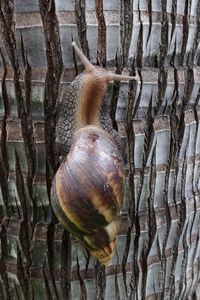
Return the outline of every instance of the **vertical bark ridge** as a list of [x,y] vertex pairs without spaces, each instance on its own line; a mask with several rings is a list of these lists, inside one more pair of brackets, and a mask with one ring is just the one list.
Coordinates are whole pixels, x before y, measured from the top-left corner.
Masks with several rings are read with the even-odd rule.
[[0,51],[4,69],[2,77],[2,95],[4,106],[4,113],[2,131],[2,139],[1,144],[2,148],[1,153],[3,161],[7,175],[8,177],[9,169],[8,153],[7,146],[7,133],[6,122],[10,114],[10,108],[7,90],[6,84],[6,80],[7,74],[8,73],[6,61],[4,56],[1,50]]
[[[4,10],[3,12],[3,8],[0,3],[0,30],[2,38],[8,54],[8,56],[14,72],[14,83],[15,95],[17,104],[18,112],[18,116],[21,117],[23,101],[22,97],[22,93],[19,78],[20,78],[20,74],[18,58],[16,41],[15,36],[15,31],[14,22],[11,26],[11,21],[13,21],[13,16],[12,18],[14,8],[13,3],[15,2],[11,1],[10,0],[8,5],[9,9]],[[7,6],[4,6],[4,8],[7,7]]]
[[0,296],[2,300],[6,300],[5,286],[4,286],[2,282],[0,282]]
[[167,55],[168,47],[168,20],[167,13],[166,9],[167,5],[166,1],[162,0],[161,7],[162,5],[162,11],[161,30],[161,34],[160,51],[159,62],[158,67],[159,65],[158,85],[157,102],[155,106],[155,113],[156,115],[159,111],[162,105],[166,90],[167,84],[167,72],[165,69],[165,60]]
[[[178,222],[175,239],[175,242],[173,246],[173,256],[171,264],[170,272],[169,287],[169,293],[171,296],[174,295],[175,291],[175,288],[174,273],[177,261],[179,250],[180,245],[179,242],[181,238],[182,232],[184,225],[186,216],[185,213],[185,204],[183,200],[182,203],[177,205]],[[163,295],[165,294],[163,293],[162,293]]]
[[188,0],[185,0],[184,15],[182,19],[183,29],[182,33],[183,37],[182,45],[181,49],[181,53],[180,58],[181,56],[181,60],[180,64],[183,65],[184,61],[188,39],[189,28],[188,19]]
[[[56,283],[55,274],[55,217],[52,210],[51,214],[52,218],[50,223],[48,224],[47,231],[47,256],[50,273],[51,278],[55,295],[56,299],[59,299]],[[47,191],[49,202],[50,200],[51,180],[51,174],[49,161],[48,161],[46,157],[46,181]],[[70,258],[70,252],[68,253],[67,254],[67,260],[71,259]]]
[[132,112],[133,109],[136,92],[136,83],[134,82],[130,82],[129,84],[128,103],[126,115],[126,124],[125,124],[127,139],[127,144],[128,154],[127,152],[129,167],[128,183],[129,191],[128,196],[129,208],[129,212],[128,210],[130,222],[129,227],[127,231],[126,238],[126,244],[123,256],[122,263],[122,269],[123,281],[125,286],[125,290],[127,294],[126,272],[126,265],[129,251],[130,247],[131,238],[131,234],[134,223],[135,209],[135,204],[134,183],[134,133],[132,123],[133,119]]
[[127,279],[126,268],[127,261],[130,247],[131,241],[132,226],[131,228],[129,225],[126,235],[126,242],[124,251],[121,265],[123,280],[126,296],[128,295]]
[[32,262],[32,234],[31,229],[30,212],[30,208],[28,196],[27,194],[23,176],[21,169],[19,158],[17,152],[15,153],[16,169],[16,184],[20,202],[21,203],[22,213],[22,219],[20,227],[19,236],[19,238],[23,253],[26,259],[27,276],[30,277],[29,269],[30,269]]
[[31,100],[31,83],[32,69],[28,61],[27,53],[25,50],[24,46],[23,37],[21,33],[21,51],[23,63],[25,71],[24,78],[25,88],[25,110],[28,115],[30,114]]
[[[169,295],[174,294],[175,290],[174,273],[176,263],[178,252],[178,243],[175,242],[174,246],[173,244],[173,257],[171,265],[169,281]],[[172,155],[174,147],[173,129],[171,128],[170,146],[169,159],[169,163],[167,167],[167,171],[168,175],[166,178],[165,182],[166,196],[168,191],[169,185],[169,180],[170,170],[174,167],[173,164],[173,155]],[[180,233],[179,229],[181,229],[181,225],[178,225],[178,228],[176,234],[177,238],[179,238]],[[172,219],[170,215],[170,217],[170,226]],[[170,238],[170,234],[169,232],[168,239]],[[174,200],[176,205],[176,197]],[[178,210],[177,205],[176,207],[176,211]],[[167,179],[167,183],[166,181]]]
[[8,0],[10,1],[2,1],[1,6],[2,4],[2,8],[5,13],[5,18],[7,23],[9,27],[13,29],[14,25],[13,18],[14,2],[13,0]]
[[[0,267],[0,271],[1,277],[3,281],[5,289],[6,294],[6,298],[9,300],[11,299],[10,289],[10,285],[9,280],[7,267],[8,253],[8,244],[7,235],[7,231],[6,226],[7,228],[6,220],[5,222],[1,224],[1,230],[0,234],[1,242],[1,250]],[[1,291],[1,286],[0,289]],[[1,293],[0,295],[1,297]]]
[[[10,112],[10,108],[9,103],[7,89],[6,85],[7,69],[7,65],[4,57],[2,51],[0,51],[1,56],[4,68],[3,74],[2,77],[2,95],[4,106],[4,114],[2,122],[1,137],[0,161],[0,171],[1,175],[0,178],[0,182],[2,193],[4,204],[6,208],[7,217],[11,215],[12,209],[10,201],[8,186],[9,166],[8,150],[7,143],[7,120],[9,116]],[[3,216],[3,212],[1,207],[0,212],[0,217],[2,220]]]
[[171,44],[175,28],[176,24],[176,18],[177,4],[177,0],[172,0],[172,4],[171,17],[172,28],[171,31],[170,44]]
[[120,300],[120,294],[118,282],[117,277],[118,279],[118,272],[117,271],[118,267],[116,264],[115,271],[115,294],[116,300]]
[[[193,227],[195,223],[195,220],[197,216],[197,207],[195,199],[196,192],[197,190],[197,186],[195,186],[195,169],[196,153],[196,149],[198,137],[198,117],[196,109],[197,105],[197,102],[199,97],[198,96],[194,104],[194,120],[196,124],[195,123],[195,128],[194,139],[192,147],[193,148],[192,155],[192,191],[193,201],[194,213],[191,224],[190,233],[190,244],[192,244],[192,233]],[[190,126],[190,132],[191,130],[191,124]],[[191,131],[190,134],[191,136]]]
[[105,298],[105,293],[106,281],[105,270],[105,266],[100,263],[97,260],[95,263],[95,285],[96,289],[95,292],[96,294],[95,299],[100,300],[104,300]]
[[14,287],[15,285],[15,292],[17,299],[18,300],[20,300],[20,297],[18,289],[15,283]]
[[51,186],[52,176],[50,164],[46,156],[46,171],[45,169],[46,173],[45,171],[46,175],[46,181],[47,193],[49,201],[50,204],[50,198]]
[[135,60],[138,73],[140,80],[140,90],[136,103],[134,107],[133,116],[135,117],[138,110],[141,98],[143,86],[143,82],[141,70],[142,66],[143,48],[143,27],[140,15],[140,11],[139,10],[139,14],[140,28],[137,43],[137,51]]
[[[194,84],[194,76],[193,69],[191,68],[187,68],[187,71],[185,81],[184,91],[183,98],[183,102],[180,113],[180,117],[178,127],[179,125],[179,134],[178,141],[179,145],[181,145],[183,139],[183,135],[185,126],[184,120],[185,112],[184,112],[187,107],[190,98],[193,90]],[[180,151],[180,146],[179,148]],[[179,151],[178,152],[179,154]]]
[[106,26],[103,9],[103,1],[101,0],[96,0],[96,15],[98,22],[98,33],[97,52],[97,61],[100,66],[105,67],[106,65]]
[[35,225],[37,221],[37,206],[36,201],[34,197],[33,186],[34,178],[36,174],[37,164],[37,160],[35,140],[34,136],[33,123],[31,117],[30,111],[31,105],[31,81],[32,69],[28,61],[27,54],[25,52],[23,39],[21,35],[21,41],[22,55],[25,72],[24,75],[24,84],[25,94],[24,98],[23,111],[21,117],[21,125],[24,141],[25,151],[27,159],[28,168],[27,183],[29,195],[33,205],[33,231]]
[[[147,112],[146,123],[144,129],[144,141],[143,158],[143,167],[142,171],[144,174],[144,169],[147,165],[147,161],[149,157],[151,148],[153,144],[153,140],[155,135],[154,124],[154,120],[152,116],[152,96],[151,96]],[[151,162],[152,164],[152,159]]]
[[22,287],[23,294],[25,299],[33,299],[33,294],[30,279],[26,269],[24,265],[23,259],[21,251],[19,247],[17,247],[17,276],[20,283],[21,289]]
[[134,249],[132,261],[131,266],[132,270],[130,282],[129,287],[129,293],[130,297],[135,297],[137,298],[138,289],[139,275],[138,255],[139,246],[140,230],[139,216],[137,211],[135,212],[135,216],[134,225],[135,229],[134,242],[133,240],[134,245]]
[[[197,5],[196,20],[196,29],[194,41],[193,46],[191,53],[189,53],[188,64],[189,65],[190,65],[194,62],[195,58],[195,54],[197,54],[198,44],[198,36],[200,29],[200,3],[199,1]],[[194,63],[200,64],[200,60],[196,62]]]
[[161,268],[160,283],[161,297],[164,297],[165,290],[165,286],[167,271],[167,259],[165,251],[166,251],[167,241],[169,236],[171,224],[171,219],[169,207],[165,196],[164,202],[164,206],[166,217],[166,229],[163,241],[163,243],[161,251]]
[[154,165],[153,167],[154,156],[152,156],[150,169],[149,176],[150,177],[149,182],[149,194],[147,200],[148,217],[147,218],[147,238],[146,243],[142,250],[141,259],[142,276],[141,293],[141,297],[142,299],[146,299],[147,280],[148,264],[148,256],[150,252],[154,239],[156,232],[156,221],[154,208],[153,206],[153,202],[155,190],[156,172]]
[[48,279],[46,273],[45,267],[45,263],[44,262],[43,270],[43,274],[44,278],[45,286],[46,295],[48,300],[53,300],[53,298],[50,287]]
[[[197,256],[198,246],[199,241],[199,237],[198,235],[195,242],[194,253],[193,251],[192,261],[192,265],[194,265],[195,259],[196,254]],[[193,268],[192,271],[192,281],[194,281],[195,283],[196,280]],[[188,295],[192,294],[192,285],[191,285],[188,292]],[[198,216],[198,224],[200,220],[200,219]]]
[[136,100],[133,110],[133,117],[136,117],[138,112],[138,110],[140,103],[142,94],[143,86],[143,81],[142,76],[140,71],[138,72],[140,79],[140,88],[139,93]]
[[169,65],[173,67],[177,66],[176,65],[175,62],[176,54],[176,50],[177,46],[176,48],[177,40],[175,39],[173,52],[171,56]]
[[174,141],[171,132],[170,137],[170,146],[168,160],[167,162],[165,174],[164,189],[163,194],[164,192],[164,200],[163,198],[164,203],[163,205],[165,210],[166,220],[166,229],[164,238],[163,243],[163,245],[161,253],[161,285],[160,283],[161,289],[161,297],[164,296],[165,285],[167,272],[167,261],[166,257],[167,243],[170,237],[170,233],[171,225],[173,217],[171,216],[170,209],[170,204],[168,201],[168,195],[169,181],[170,171],[173,166],[172,167],[173,162],[173,158],[172,153],[173,153]]
[[[182,172],[180,169],[181,175],[181,185],[180,210],[178,211],[179,213],[179,220],[177,234],[177,239],[175,239],[179,241],[182,237],[182,244],[184,251],[185,249],[182,262],[182,270],[185,274],[186,267],[187,253],[187,246],[185,241],[186,237],[185,238],[186,231],[188,224],[188,220],[185,222],[187,216],[186,213],[186,199],[184,194],[185,188],[185,178],[187,165],[186,158],[186,153],[188,145],[188,142],[186,147],[184,155],[185,159],[183,162],[182,167]],[[180,279],[179,288],[179,295],[180,297],[183,281],[182,283]],[[185,231],[183,231],[184,225],[185,227]],[[183,276],[185,275],[181,274],[179,275]]]
[[[139,272],[138,258],[138,254],[139,248],[138,250],[140,235],[140,225],[138,207],[139,209],[139,200],[141,195],[143,182],[142,174],[144,174],[144,155],[143,157],[143,165],[142,169],[140,173],[140,186],[138,190],[136,195],[135,202],[134,227],[135,231],[134,242],[134,248],[132,266],[132,271],[130,283],[129,287],[130,291],[130,296],[135,297],[137,297],[138,292]],[[140,28],[137,45],[136,64],[141,82],[140,89],[141,93],[142,89],[142,77],[141,73],[142,61],[142,53],[141,49],[143,49],[143,29],[142,22],[140,16],[140,10],[139,13]],[[136,108],[134,109],[133,116],[134,118],[134,112],[137,113],[137,109],[139,106],[140,101],[141,97],[140,93],[139,94],[137,101],[135,105]]]
[[[131,41],[133,26],[132,24],[133,20],[133,1],[131,0],[126,1],[122,0],[120,2],[120,46],[119,53],[116,53],[116,73],[120,75],[127,62]],[[120,82],[114,82],[112,91],[111,95],[110,106],[110,115],[112,122],[113,128],[118,131],[118,128],[116,120],[115,121],[118,100],[120,88]]]
[[86,5],[85,0],[75,0],[75,12],[76,22],[78,33],[80,44],[83,51],[83,52],[90,61],[90,56],[88,43],[87,36],[87,26],[85,12],[85,7]]
[[[198,103],[200,98],[200,89],[199,87],[198,95],[195,102],[194,107],[194,115],[196,123],[196,138],[194,150],[195,151],[194,154],[194,163],[195,165],[195,161],[198,160],[198,156],[196,152],[197,146],[197,144],[198,136],[197,136],[200,124],[199,123],[199,112],[197,108],[198,107]],[[198,176],[196,176],[196,177],[193,182],[194,182],[194,188],[193,186],[194,194],[195,195],[197,194],[199,189],[198,188]],[[199,175],[200,178],[200,169],[198,173]],[[195,208],[197,209],[196,205]]]
[[59,27],[55,9],[55,4],[54,0],[49,0],[43,1],[39,0],[39,5],[41,17],[43,25],[45,44],[46,46],[47,70],[45,82],[44,109],[45,125],[44,124],[45,136],[45,142],[47,159],[49,160],[51,167],[54,172],[58,169],[58,155],[55,144],[56,117],[56,111],[58,96],[59,86],[63,68],[63,64],[59,31]]
[[190,52],[189,52],[187,61],[186,63],[189,68],[191,68],[196,64],[195,59],[195,55],[197,51],[198,45],[198,38],[200,30],[200,3],[199,0],[197,4],[196,15],[196,21],[195,36],[193,41],[193,45]]
[[148,0],[148,9],[149,23],[149,27],[147,39],[146,44],[146,47],[149,41],[150,35],[151,37],[152,23],[152,0]]
[[186,280],[186,270],[188,254],[188,247],[186,241],[186,237],[187,225],[186,227],[183,234],[183,240],[182,240],[184,252],[182,261],[181,266],[180,282],[179,287],[178,298],[182,298],[186,296],[185,294],[186,290],[186,285],[187,287]]
[[[183,247],[187,245],[184,244],[184,234],[183,230],[185,225],[187,229],[187,225],[188,221],[189,220],[185,221],[187,216],[186,213],[186,199],[184,194],[185,186],[185,178],[187,165],[186,160],[184,160],[182,166],[182,172],[180,168],[179,169],[180,173],[181,171],[181,195],[179,200],[180,202],[178,213],[178,225],[176,237],[176,242],[174,245],[174,254],[173,261],[177,261],[176,260],[178,253],[178,247],[181,246],[177,242],[181,241],[182,243],[183,249],[185,250],[187,250]],[[180,280],[179,291],[179,295],[182,288],[182,283]],[[188,142],[187,144],[187,146],[185,149],[185,153],[184,155],[186,159],[186,154],[188,146]],[[184,262],[186,258],[186,253],[184,253],[185,259],[183,256],[183,261],[181,262]]]
[[[135,220],[138,222],[135,225],[136,234],[134,244],[138,247],[140,236],[140,229],[141,227],[139,214],[140,214],[139,208],[141,200],[142,192],[144,185],[144,180],[147,164],[147,160],[148,160],[154,136],[153,122],[152,113],[152,98],[151,98],[148,109],[145,127],[144,132],[144,140],[142,160],[142,164],[139,175],[139,185],[136,196],[135,203],[136,201],[135,208],[136,213]],[[150,250],[150,246],[153,241],[153,237],[151,240],[151,235],[149,231],[147,232],[148,238],[145,245],[142,250],[140,266],[142,275],[141,295],[142,299],[145,299],[146,290],[147,270],[147,260],[148,254]],[[134,284],[138,288],[133,292],[140,293],[138,287],[139,273],[134,279]],[[150,175],[154,167],[152,166],[155,154],[155,146],[153,149],[151,161]],[[147,223],[149,228],[153,225],[151,233],[154,235],[153,230],[155,223],[152,217],[152,225],[147,217]],[[147,201],[147,209],[150,204],[151,208],[148,213],[152,213],[151,217],[155,216],[154,215],[154,210],[152,205]],[[134,255],[135,265],[137,261],[138,249]],[[150,189],[149,202],[151,197],[151,191],[153,194],[153,190]],[[151,180],[150,182],[151,186],[152,184]]]
[[[172,101],[169,109],[170,119],[171,136],[171,140],[173,143],[173,159],[172,157],[173,162],[173,166],[177,164],[177,162],[175,162],[178,146],[178,130],[177,132],[178,120],[179,120],[177,115],[176,108],[176,104],[178,100],[179,95],[178,90],[179,82],[177,70],[174,66],[174,88],[172,97]],[[175,202],[175,198],[174,196],[174,200]]]
[[71,250],[71,241],[70,234],[66,231],[64,229],[62,237],[61,254],[61,276],[60,274],[61,280],[61,285],[63,297],[65,299],[71,299],[71,290],[70,286],[71,282],[71,256],[70,258]]
[[56,299],[59,300],[58,290],[57,289],[55,275],[55,223],[54,218],[51,223],[48,225],[47,232],[47,242],[48,252],[47,250],[48,263],[50,271],[51,278],[54,291]]
[[136,65],[138,69],[139,76],[141,77],[141,73],[139,73],[139,72],[142,67],[143,51],[143,24],[141,18],[141,13],[139,10],[139,20],[140,28],[138,37],[137,46],[136,61]]
[[79,261],[77,256],[77,274],[80,284],[81,289],[81,293],[80,297],[81,295],[81,300],[86,300],[87,298],[87,292],[85,284],[83,279],[81,275],[80,268],[80,266]]
[[127,62],[129,54],[129,52],[131,41],[133,26],[133,0],[129,0],[127,1],[121,0],[120,2],[121,7],[120,8],[120,54],[122,62],[122,68],[124,68]]

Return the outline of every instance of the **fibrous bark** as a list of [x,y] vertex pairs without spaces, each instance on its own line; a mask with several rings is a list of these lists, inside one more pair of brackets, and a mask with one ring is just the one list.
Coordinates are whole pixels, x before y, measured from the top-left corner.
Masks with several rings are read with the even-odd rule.
[[[199,237],[200,207],[200,49],[199,41],[200,23],[200,2],[196,0],[173,1],[124,1],[56,1],[52,0],[36,1],[0,1],[0,46],[2,54],[0,61],[1,84],[0,103],[0,248],[0,299],[32,299],[61,299],[194,299],[199,297],[200,267],[200,241]],[[71,44],[72,38],[79,44],[86,55],[91,61],[120,73],[130,73],[138,76],[138,83],[125,83],[109,85],[106,99],[110,99],[110,114],[113,125],[119,131],[123,145],[122,149],[127,175],[127,189],[121,216],[121,227],[115,255],[111,266],[105,268],[93,260],[78,242],[65,231],[53,215],[50,204],[51,180],[60,162],[55,141],[55,131],[57,106],[75,73]]]

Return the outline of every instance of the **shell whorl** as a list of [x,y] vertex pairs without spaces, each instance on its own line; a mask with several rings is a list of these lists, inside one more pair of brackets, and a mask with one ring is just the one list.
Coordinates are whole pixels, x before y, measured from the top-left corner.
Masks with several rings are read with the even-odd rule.
[[[135,79],[135,77],[123,76],[112,74],[99,67],[94,67],[81,52],[77,46],[73,43],[75,49],[85,67],[85,72],[75,78],[75,79],[67,89],[63,99],[59,106],[58,112],[56,141],[62,156],[67,154],[54,177],[51,192],[51,199],[52,207],[58,219],[65,227],[69,231],[73,234],[92,255],[105,265],[107,265],[111,262],[116,244],[116,239],[119,229],[119,216],[122,205],[123,197],[125,186],[125,176],[121,154],[114,140],[118,140],[118,136],[111,126],[110,118],[107,118],[105,113],[101,120],[99,112],[101,104],[106,88],[107,83],[111,80],[128,80]],[[106,128],[107,132],[102,128]]]
[[87,126],[76,131],[73,136],[72,141],[72,146],[67,156],[58,170],[54,178],[52,192],[52,207],[60,222],[63,223],[67,230],[73,233],[90,252],[93,256],[97,257],[100,252],[101,254],[100,261],[104,262],[106,260],[102,253],[111,258],[112,254],[114,248],[109,245],[114,242],[119,229],[119,221],[117,218],[120,212],[122,204],[125,182],[125,177],[121,155],[112,138],[103,130],[95,126]]

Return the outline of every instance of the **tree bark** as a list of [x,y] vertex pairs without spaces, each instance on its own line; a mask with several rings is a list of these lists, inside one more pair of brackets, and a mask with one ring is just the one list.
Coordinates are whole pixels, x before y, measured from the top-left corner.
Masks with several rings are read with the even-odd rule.
[[[1,76],[0,91],[0,273],[0,299],[183,299],[198,299],[200,294],[200,123],[200,2],[196,0],[147,0],[117,0],[113,1],[91,0],[62,1],[58,0],[11,0],[7,1],[1,0],[0,5],[0,46],[1,50],[0,69]],[[122,152],[127,173],[127,189],[121,214],[121,227],[112,264],[106,268],[89,256],[85,249],[58,223],[51,209],[50,202],[51,181],[59,164],[59,156],[55,142],[56,110],[66,88],[74,78],[77,71],[71,44],[73,38],[92,62],[108,68],[118,73],[137,74],[138,82],[109,84],[107,95],[109,110],[113,125],[120,133],[123,146]],[[78,61],[78,71],[82,70]]]

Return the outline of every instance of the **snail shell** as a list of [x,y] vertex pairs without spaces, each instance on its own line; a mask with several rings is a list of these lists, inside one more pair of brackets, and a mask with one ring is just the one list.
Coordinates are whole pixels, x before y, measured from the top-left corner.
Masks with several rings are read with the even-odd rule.
[[[93,66],[82,53],[73,42],[73,46],[84,64],[86,69],[85,73],[75,79],[75,83],[72,83],[68,90],[73,90],[74,86],[77,86],[77,80],[81,80],[79,86],[81,90],[68,93],[68,101],[71,102],[70,95],[76,95],[73,106],[74,117],[72,126],[73,130],[70,134],[70,141],[71,147],[68,154],[61,164],[53,180],[51,192],[51,202],[54,212],[58,219],[68,231],[72,233],[91,254],[102,263],[107,265],[111,262],[116,244],[116,238],[120,227],[119,216],[122,204],[125,187],[125,176],[121,154],[113,138],[101,127],[99,119],[99,109],[105,90],[107,82],[114,79],[119,80],[126,79],[124,80],[136,79],[133,77],[111,74],[102,68]],[[59,139],[64,140],[62,135],[66,130],[63,121],[65,115],[61,115],[60,120],[58,120],[59,135]]]
[[71,149],[55,175],[53,182],[52,195],[52,206],[54,211],[60,222],[64,224],[65,228],[75,235],[90,252],[94,256],[104,263],[111,260],[116,242],[116,236],[119,230],[119,221],[116,217],[119,215],[122,205],[125,182],[125,177],[121,155],[113,140],[103,129],[90,125],[76,131],[73,136]]

